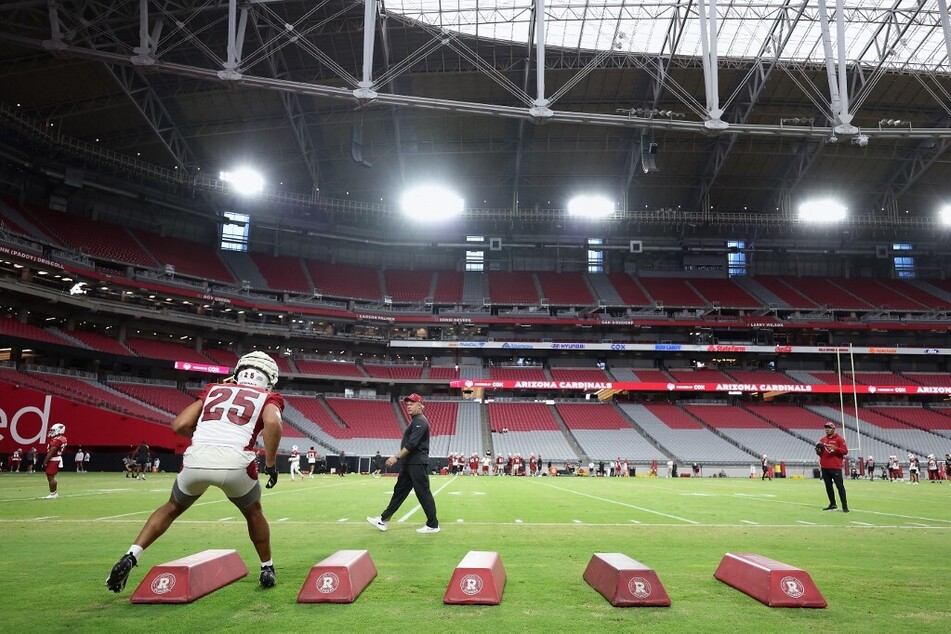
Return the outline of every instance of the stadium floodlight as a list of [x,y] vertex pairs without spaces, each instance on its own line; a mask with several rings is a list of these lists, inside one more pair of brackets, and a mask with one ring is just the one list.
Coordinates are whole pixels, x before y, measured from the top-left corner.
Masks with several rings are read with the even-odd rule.
[[433,185],[420,185],[407,190],[402,196],[400,201],[401,209],[405,215],[417,220],[438,221],[445,220],[459,215],[464,210],[464,200],[454,192],[444,187]]
[[612,215],[615,211],[615,203],[605,197],[597,195],[580,195],[571,199],[568,203],[568,213],[572,216],[587,218],[603,218]]
[[799,208],[799,212],[798,216],[800,220],[808,222],[828,224],[842,221],[846,219],[847,215],[847,208],[840,203],[831,199],[822,199],[802,203]]
[[951,203],[942,207],[939,211],[939,219],[941,224],[945,226],[951,226]]
[[258,172],[249,168],[243,167],[229,172],[225,171],[220,172],[219,180],[230,183],[232,191],[243,196],[253,196],[258,194],[263,190],[265,182],[263,176]]

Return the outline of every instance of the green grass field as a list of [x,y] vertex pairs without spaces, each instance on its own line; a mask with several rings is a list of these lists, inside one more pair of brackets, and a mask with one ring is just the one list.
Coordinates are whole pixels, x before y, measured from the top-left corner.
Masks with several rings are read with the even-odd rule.
[[[443,532],[434,536],[415,533],[424,520],[412,494],[384,534],[365,523],[364,517],[378,514],[387,503],[394,480],[352,475],[291,482],[284,473],[276,489],[264,492],[264,509],[271,523],[278,587],[265,591],[257,585],[257,560],[240,514],[216,489],[209,492],[144,554],[122,594],[109,593],[103,583],[113,563],[128,547],[151,511],[166,500],[174,476],[162,473],[137,482],[116,474],[60,474],[60,500],[38,499],[47,493],[44,475],[0,474],[0,577],[2,584],[1,631],[127,631],[145,629],[150,632],[300,630],[431,632],[611,631],[752,632],[938,630],[951,619],[951,545],[951,489],[949,485],[847,482],[852,514],[819,511],[827,503],[822,485],[817,480],[512,478],[442,476],[432,479]],[[190,605],[132,605],[128,598],[151,566],[209,548],[236,548],[253,573]],[[830,605],[826,610],[769,608],[714,579],[713,572],[727,551],[753,552],[807,569]],[[671,608],[614,608],[581,578],[593,552],[622,552],[654,568],[672,599]],[[296,604],[296,596],[312,564],[340,549],[368,549],[380,573],[353,605]],[[441,601],[454,567],[470,549],[499,551],[509,579],[500,606],[446,606]]]

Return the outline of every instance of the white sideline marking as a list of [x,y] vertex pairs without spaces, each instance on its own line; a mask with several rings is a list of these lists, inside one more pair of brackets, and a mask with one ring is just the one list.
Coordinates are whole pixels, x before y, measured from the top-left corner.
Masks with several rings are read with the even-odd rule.
[[225,517],[218,520],[220,522],[232,521],[235,518],[232,516],[230,517]]
[[578,524],[582,524],[583,522],[581,520],[575,519],[574,518],[573,523]]
[[523,523],[523,520],[521,519],[515,519],[514,522],[517,523]]
[[276,520],[278,522],[284,522],[290,519],[286,517],[285,518],[281,518]]
[[632,519],[628,521],[635,524],[640,524],[642,523],[636,520]]
[[858,521],[850,521],[850,523],[862,526],[873,526],[873,524],[866,523]]
[[586,497],[600,501],[623,506],[677,520],[691,524],[699,524],[698,522],[677,516],[630,504],[596,496],[553,485],[538,483],[540,485]]
[[458,524],[459,523],[464,523],[464,519],[459,518],[459,519],[456,520]]
[[743,523],[750,525],[760,525],[756,522],[747,520],[739,520]]
[[817,523],[801,520],[797,520],[797,522],[801,524],[815,526],[816,524]]
[[336,521],[340,522],[344,522],[348,521],[349,518],[342,518]]
[[44,517],[40,517],[34,518],[33,522],[34,521],[39,521],[53,519],[58,516],[42,516]]
[[908,522],[908,524],[916,526],[929,528],[932,526],[925,524],[913,522]]
[[[417,511],[421,509],[418,503],[414,507],[398,520],[398,523],[403,523]],[[450,479],[444,484],[440,488],[433,492],[434,497],[440,492],[444,489],[455,480],[459,476],[455,476]]]

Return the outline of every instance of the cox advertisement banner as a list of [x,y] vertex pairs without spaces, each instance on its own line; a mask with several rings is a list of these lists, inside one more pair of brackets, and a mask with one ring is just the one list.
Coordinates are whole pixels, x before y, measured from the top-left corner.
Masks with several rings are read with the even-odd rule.
[[[463,389],[477,388],[492,389],[566,390],[596,391],[606,389],[634,391],[671,392],[745,392],[839,393],[839,386],[824,384],[783,384],[699,383],[621,382],[546,381],[526,381],[479,379],[463,380],[452,380],[449,387]],[[951,387],[909,386],[887,386],[855,385],[854,392],[858,394],[951,394]],[[853,394],[853,386],[845,383],[842,387],[842,393]]]
[[66,425],[66,435],[71,449],[80,446],[113,446],[125,448],[145,440],[151,447],[173,449],[179,452],[188,446],[188,440],[173,433],[169,427],[81,404],[34,390],[0,382],[0,453],[10,453],[18,447],[36,446],[41,450],[45,448],[50,426],[60,421]]

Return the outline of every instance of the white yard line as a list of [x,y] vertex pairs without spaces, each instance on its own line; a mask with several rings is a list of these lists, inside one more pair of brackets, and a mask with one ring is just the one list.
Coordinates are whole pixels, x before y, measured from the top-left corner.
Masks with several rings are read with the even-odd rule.
[[747,520],[739,520],[743,523],[750,525],[759,525],[759,523]]
[[873,524],[857,521],[850,521],[851,524],[853,524],[861,526],[873,526]]
[[[398,523],[403,523],[417,511],[421,509],[418,502],[414,507],[398,520]],[[443,490],[450,484],[459,476],[455,476],[447,481],[444,485],[432,493],[434,497]]]
[[342,518],[336,521],[340,522],[345,522],[349,520],[349,518]]
[[650,513],[691,524],[699,524],[698,522],[688,519],[650,509],[627,503],[600,497],[549,484],[539,483],[540,486],[544,486],[581,496],[612,504],[616,504],[624,507],[631,508],[648,513]]
[[810,522],[801,520],[797,520],[798,523],[806,525],[814,526],[817,524],[814,522]]

